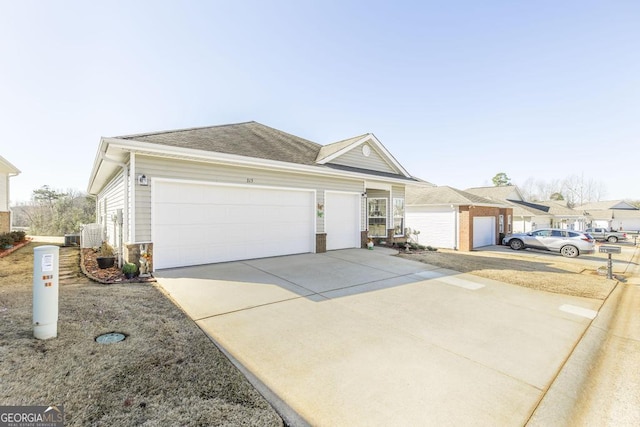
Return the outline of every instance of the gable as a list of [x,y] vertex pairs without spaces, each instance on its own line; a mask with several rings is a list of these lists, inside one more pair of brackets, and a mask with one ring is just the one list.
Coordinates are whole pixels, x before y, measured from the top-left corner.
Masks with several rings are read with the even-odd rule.
[[637,210],[639,209],[635,206],[623,201],[620,202],[610,207],[610,209],[623,210]]
[[329,164],[334,164],[338,165],[389,173],[399,173],[395,168],[391,167],[378,151],[367,142],[352,149],[332,160]]
[[373,134],[367,134],[330,144],[321,148],[317,158],[317,164],[330,166],[334,165],[362,170],[368,170],[383,173],[401,175],[409,177],[408,173]]

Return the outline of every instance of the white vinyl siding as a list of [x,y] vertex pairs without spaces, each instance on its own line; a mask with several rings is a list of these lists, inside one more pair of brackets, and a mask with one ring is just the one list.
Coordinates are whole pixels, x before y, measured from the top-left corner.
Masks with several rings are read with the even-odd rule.
[[[276,171],[248,167],[220,165],[210,163],[155,157],[137,154],[135,165],[135,174],[145,174],[150,180],[149,186],[136,186],[135,208],[136,218],[135,228],[137,241],[151,241],[151,194],[154,178],[163,178],[260,186],[309,189],[316,190],[316,204],[325,205],[324,197],[325,191],[341,191],[361,194],[363,190],[363,181],[358,179],[345,179],[329,177],[321,177],[300,173]],[[325,233],[324,217],[316,217],[316,233]]]
[[8,174],[0,173],[0,211],[9,211],[9,178]]
[[[448,206],[444,207],[406,206],[406,227],[420,231],[420,233],[417,237],[418,241],[421,245],[427,245],[440,248],[446,248],[453,249],[458,246],[457,225],[456,223],[457,219],[456,211]],[[409,237],[416,238],[413,235]]]
[[363,155],[362,149],[362,145],[359,145],[346,153],[332,160],[330,163],[340,165],[383,172],[392,173],[399,173],[399,171],[390,166],[376,150],[373,145],[370,145],[371,149],[369,157]]
[[117,214],[118,210],[122,209],[124,214],[124,175],[121,170],[98,195],[97,199],[99,207],[99,212],[97,212],[97,219],[103,226],[105,230],[107,239],[112,246],[119,247],[118,228],[113,219]]

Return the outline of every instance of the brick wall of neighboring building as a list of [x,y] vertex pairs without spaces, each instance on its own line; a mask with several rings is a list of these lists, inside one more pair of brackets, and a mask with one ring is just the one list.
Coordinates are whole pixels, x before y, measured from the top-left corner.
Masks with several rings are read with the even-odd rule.
[[473,217],[494,216],[495,218],[495,230],[496,234],[495,239],[496,244],[501,244],[500,239],[499,215],[504,215],[504,222],[505,234],[507,229],[508,214],[512,216],[512,208],[485,207],[481,206],[460,206],[459,215],[459,232],[460,240],[459,251],[471,251],[473,248]]
[[10,212],[6,211],[2,211],[4,212],[0,212],[0,233],[6,233],[10,231],[11,224],[10,221]]

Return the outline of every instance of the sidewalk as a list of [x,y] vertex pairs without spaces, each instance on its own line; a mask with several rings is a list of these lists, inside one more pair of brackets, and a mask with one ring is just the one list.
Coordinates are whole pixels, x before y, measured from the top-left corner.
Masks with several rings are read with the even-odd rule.
[[631,274],[625,283],[619,283],[605,303],[598,317],[587,331],[562,370],[560,374],[543,399],[527,425],[532,426],[573,426],[577,425],[614,426],[640,425],[640,378],[638,371],[640,364],[640,268],[640,248],[637,247],[628,271]]

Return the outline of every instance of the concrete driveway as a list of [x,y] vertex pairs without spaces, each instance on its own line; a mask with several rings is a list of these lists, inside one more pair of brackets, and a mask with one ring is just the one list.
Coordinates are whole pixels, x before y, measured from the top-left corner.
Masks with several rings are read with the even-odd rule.
[[269,397],[290,424],[332,425],[524,425],[602,305],[602,301],[541,292],[442,269],[392,256],[393,251],[377,248],[372,251],[355,249],[156,271],[159,286],[244,369],[274,394]]

